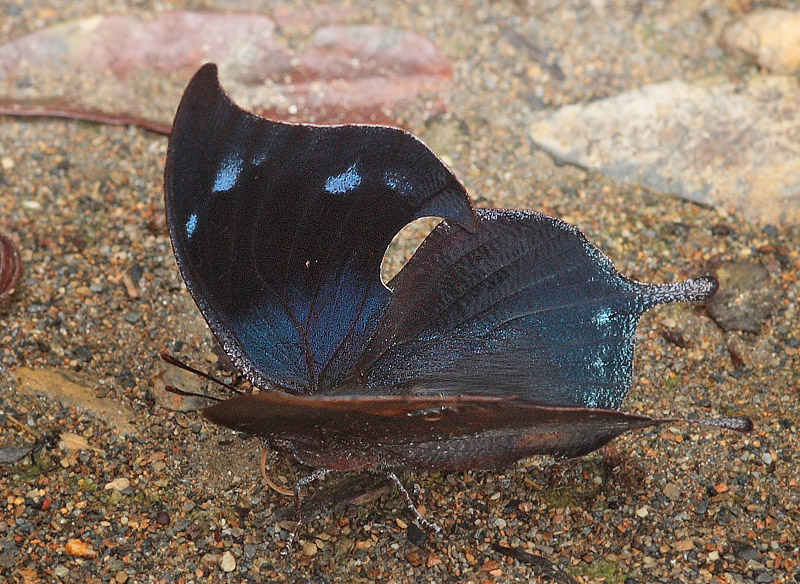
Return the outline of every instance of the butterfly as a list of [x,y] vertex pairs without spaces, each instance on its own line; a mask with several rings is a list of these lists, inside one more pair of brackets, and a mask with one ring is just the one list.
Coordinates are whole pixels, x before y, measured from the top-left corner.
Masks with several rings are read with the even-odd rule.
[[[315,470],[295,485],[296,525],[286,542],[289,547],[300,522],[300,491],[304,485],[332,471],[373,472],[393,480],[420,524],[435,530],[417,511],[395,473],[405,469],[439,470],[496,469],[533,455],[582,456],[625,432],[670,421],[618,412],[632,384],[634,336],[641,314],[660,303],[708,300],[717,290],[717,281],[708,276],[667,284],[645,284],[625,277],[575,226],[533,211],[474,208],[465,188],[443,162],[418,139],[397,128],[361,125],[322,126],[282,123],[262,118],[238,107],[220,87],[216,65],[206,64],[194,75],[178,108],[170,138],[165,171],[165,201],[168,226],[177,264],[190,292],[218,341],[240,372],[261,391],[234,396],[204,408],[203,415],[213,423],[258,437],[268,446]],[[380,263],[393,237],[409,222],[428,215],[443,218],[399,273],[385,285],[380,278]],[[747,418],[722,418],[703,422],[745,432],[753,427]]]

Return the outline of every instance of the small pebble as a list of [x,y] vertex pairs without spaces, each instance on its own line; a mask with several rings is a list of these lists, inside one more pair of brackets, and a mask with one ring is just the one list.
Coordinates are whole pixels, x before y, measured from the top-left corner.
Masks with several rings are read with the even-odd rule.
[[135,312],[131,313],[129,313],[124,316],[124,318],[128,323],[133,324],[137,323],[140,320],[141,316],[139,313]]
[[170,514],[165,511],[159,511],[156,515],[156,521],[158,525],[166,526],[170,524]]
[[61,565],[59,565],[54,568],[54,572],[56,576],[63,579],[69,576],[69,569],[65,566]]
[[679,499],[681,494],[679,487],[674,483],[669,483],[663,488],[663,493],[666,497],[672,501],[675,501]]
[[130,480],[124,477],[120,477],[111,481],[104,486],[105,490],[111,490],[122,491],[130,486]]
[[428,533],[424,531],[412,523],[408,525],[407,536],[409,541],[415,545],[420,547],[424,544],[428,537]]
[[220,567],[224,572],[229,573],[236,569],[236,561],[234,555],[229,551],[225,551],[222,556],[220,563]]
[[97,554],[90,545],[78,539],[70,539],[65,546],[65,551],[68,555],[83,558],[94,558]]
[[317,545],[313,542],[308,542],[303,545],[302,550],[303,554],[308,557],[312,557],[316,555],[318,551]]

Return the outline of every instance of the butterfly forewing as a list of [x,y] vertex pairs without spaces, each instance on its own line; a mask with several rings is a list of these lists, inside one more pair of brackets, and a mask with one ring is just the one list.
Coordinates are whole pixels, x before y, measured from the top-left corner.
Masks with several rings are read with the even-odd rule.
[[237,107],[219,87],[215,65],[206,65],[197,73],[185,92],[171,132],[165,175],[166,208],[171,237],[180,269],[192,294],[210,326],[238,367],[257,385],[273,384],[302,393],[323,392],[336,385],[364,348],[392,297],[378,276],[382,257],[394,234],[417,217],[435,215],[450,218],[474,230],[475,215],[462,185],[428,148],[411,135],[394,128],[363,126],[310,126],[279,123],[254,116]]

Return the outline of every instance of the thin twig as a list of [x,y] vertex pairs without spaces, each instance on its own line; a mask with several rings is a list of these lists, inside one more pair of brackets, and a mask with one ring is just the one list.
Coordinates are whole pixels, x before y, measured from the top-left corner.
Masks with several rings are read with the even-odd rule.
[[274,491],[285,496],[293,496],[293,491],[277,484],[267,475],[266,468],[266,462],[268,453],[268,449],[266,447],[262,447],[262,452],[260,462],[260,469],[262,477],[268,486]]

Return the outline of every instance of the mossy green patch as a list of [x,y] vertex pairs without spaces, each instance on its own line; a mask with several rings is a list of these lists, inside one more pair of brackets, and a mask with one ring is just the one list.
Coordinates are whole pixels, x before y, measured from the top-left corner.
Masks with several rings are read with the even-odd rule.
[[574,567],[571,571],[575,575],[581,576],[585,579],[588,579],[593,582],[603,582],[606,584],[623,584],[627,577],[616,563],[601,558],[587,565]]

